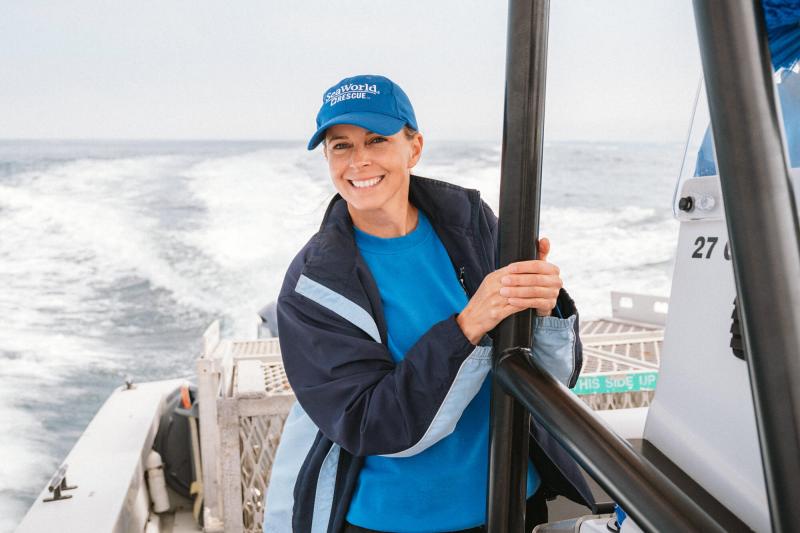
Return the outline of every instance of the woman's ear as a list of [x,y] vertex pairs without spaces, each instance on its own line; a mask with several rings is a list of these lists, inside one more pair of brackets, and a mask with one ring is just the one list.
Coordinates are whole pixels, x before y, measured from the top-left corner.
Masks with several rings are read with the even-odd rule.
[[411,146],[411,156],[409,160],[408,167],[409,169],[414,167],[418,162],[421,156],[422,150],[424,143],[423,137],[421,133],[417,132],[412,140],[410,140]]

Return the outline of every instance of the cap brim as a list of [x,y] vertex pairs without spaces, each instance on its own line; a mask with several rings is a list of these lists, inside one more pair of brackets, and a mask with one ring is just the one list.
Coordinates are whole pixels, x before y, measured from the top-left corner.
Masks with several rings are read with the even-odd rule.
[[405,124],[404,120],[377,113],[365,112],[356,112],[336,116],[327,122],[320,126],[311,138],[307,146],[308,150],[312,150],[321,143],[324,138],[326,130],[334,125],[343,124],[349,124],[359,126],[369,131],[383,135],[392,135],[400,131]]

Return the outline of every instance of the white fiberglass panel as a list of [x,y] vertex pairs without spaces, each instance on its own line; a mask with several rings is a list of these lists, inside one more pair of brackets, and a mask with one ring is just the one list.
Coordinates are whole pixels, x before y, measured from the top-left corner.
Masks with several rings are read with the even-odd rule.
[[654,445],[755,531],[770,531],[770,522],[753,403],[746,362],[733,355],[730,332],[735,291],[730,255],[726,253],[727,235],[724,219],[697,221],[682,221],[664,340],[658,387],[647,418],[644,436]]

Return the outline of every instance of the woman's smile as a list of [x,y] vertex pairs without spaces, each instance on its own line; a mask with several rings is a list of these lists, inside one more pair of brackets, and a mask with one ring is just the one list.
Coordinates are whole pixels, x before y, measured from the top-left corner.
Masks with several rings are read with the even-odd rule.
[[358,178],[348,179],[351,185],[357,189],[361,189],[361,190],[373,188],[383,181],[385,175],[380,175],[375,177],[365,178]]

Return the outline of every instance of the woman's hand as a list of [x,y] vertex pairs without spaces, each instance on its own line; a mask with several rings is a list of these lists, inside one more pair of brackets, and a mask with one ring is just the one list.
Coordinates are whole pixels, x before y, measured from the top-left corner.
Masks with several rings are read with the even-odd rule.
[[483,335],[490,331],[505,318],[524,309],[535,309],[539,316],[548,316],[555,306],[559,292],[563,284],[558,267],[546,261],[550,248],[550,242],[546,237],[539,240],[539,260],[532,260],[513,263],[487,275],[465,308],[457,317],[457,321],[463,333],[472,344],[478,344]]

